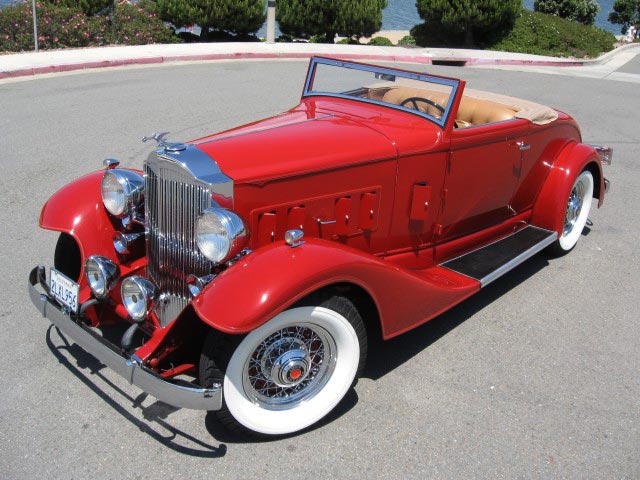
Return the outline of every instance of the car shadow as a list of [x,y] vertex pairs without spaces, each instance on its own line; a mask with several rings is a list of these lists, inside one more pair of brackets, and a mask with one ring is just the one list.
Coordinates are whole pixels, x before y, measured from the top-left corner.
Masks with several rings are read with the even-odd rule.
[[340,403],[328,414],[324,418],[307,428],[301,431],[286,435],[270,436],[269,437],[259,436],[245,435],[231,431],[224,426],[216,417],[216,412],[208,412],[205,421],[205,425],[208,431],[218,442],[242,444],[275,442],[291,438],[320,429],[346,414],[358,404],[358,396],[356,391],[352,388],[347,393]]
[[[167,417],[178,409],[159,401],[147,407],[141,405],[148,395],[143,393],[134,398],[125,392],[103,375],[101,371],[105,366],[77,345],[69,342],[60,331],[55,329],[65,345],[56,346],[51,339],[52,325],[47,332],[47,345],[58,361],[118,413],[152,438],[172,450],[189,456],[214,458],[224,456],[227,450],[226,443],[260,443],[278,441],[322,428],[352,410],[358,403],[358,393],[352,388],[337,407],[319,422],[301,432],[272,438],[266,437],[253,438],[230,431],[217,419],[215,412],[207,412],[204,426],[213,439],[221,443],[216,447],[179,430],[165,421]],[[368,362],[362,377],[376,380],[388,374],[434,343],[468,319],[548,265],[550,261],[543,255],[537,255],[463,302],[407,334],[370,346]],[[94,374],[141,412],[145,422],[139,419],[118,403],[88,377]],[[197,445],[202,448],[185,447],[175,441],[180,437]],[[153,422],[168,431],[170,435],[163,435],[152,427]],[[61,351],[65,351],[76,361],[75,366]]]
[[[146,407],[141,405],[148,395],[144,392],[134,398],[120,388],[101,373],[105,366],[100,362],[76,344],[69,342],[62,332],[52,325],[46,332],[46,344],[58,361],[116,412],[154,440],[176,452],[194,457],[209,458],[217,458],[225,456],[227,448],[224,444],[214,446],[178,429],[166,421],[169,415],[179,409],[158,401]],[[95,376],[108,385],[111,391],[115,391],[136,409],[140,409],[144,420],[139,419],[128,410],[117,402],[89,377]],[[51,332],[54,328],[64,345],[55,345],[51,337]],[[177,440],[189,442],[197,446],[197,448],[181,445]],[[161,433],[154,428],[154,423],[169,433]],[[75,360],[75,364],[67,358],[63,351]]]
[[409,332],[389,340],[371,345],[368,354],[367,365],[362,376],[374,380],[381,378],[405,363],[490,304],[529,278],[549,264],[549,260],[543,255],[537,255],[481,290],[477,293],[451,309]]

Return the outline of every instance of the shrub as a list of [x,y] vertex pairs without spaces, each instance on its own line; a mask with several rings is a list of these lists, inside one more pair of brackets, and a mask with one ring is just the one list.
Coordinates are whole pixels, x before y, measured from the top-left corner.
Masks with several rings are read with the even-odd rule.
[[276,14],[281,31],[294,37],[303,38],[316,37],[327,43],[333,43],[336,34],[351,38],[367,37],[380,30],[382,19],[382,10],[386,5],[386,0],[278,0]]
[[367,45],[384,46],[393,46],[393,42],[389,39],[386,37],[378,36],[380,37],[375,37],[370,39],[370,40]]
[[553,15],[570,20],[579,22],[588,25],[593,25],[597,14],[600,8],[596,0],[535,0],[534,5],[534,10],[539,12]]
[[75,10],[80,10],[88,16],[92,16],[101,13],[105,13],[113,4],[112,0],[47,0],[47,3],[52,3],[61,6],[68,7]]
[[[136,4],[125,2],[117,4],[111,18],[106,15],[87,17],[80,9],[49,3],[36,3],[38,25],[38,33],[39,47],[43,49],[96,46],[108,44],[121,44],[132,45],[154,43],[166,43],[182,41],[157,16],[154,10],[155,6],[150,0],[142,0]],[[0,51],[17,51],[32,50],[34,46],[31,4],[26,2],[0,9],[0,45]]]
[[412,34],[420,44],[439,44],[449,46],[464,45],[468,47],[485,44],[506,33],[512,28],[517,17],[523,7],[523,0],[417,0],[418,13],[425,22],[422,26],[415,27]]
[[175,35],[173,30],[167,27],[162,20],[159,19],[155,10],[155,3],[150,0],[141,0],[135,4],[124,2],[116,5],[112,18],[112,22],[108,30],[106,37],[108,43],[113,44],[139,45],[153,43],[170,43],[179,42],[182,40]]
[[[40,48],[45,49],[104,45],[107,29],[106,17],[94,17],[88,18],[81,10],[58,5],[38,2],[36,7],[38,26],[38,39]],[[16,51],[32,50],[34,46],[31,3],[24,2],[0,10],[0,51]]]
[[409,35],[402,37],[398,42],[398,45],[413,46],[417,45],[416,44],[416,40],[413,36]]
[[524,53],[555,56],[594,57],[604,52],[611,50],[616,39],[612,33],[595,27],[584,25],[547,14],[525,10],[517,20],[514,28],[509,35],[491,46],[491,49]]

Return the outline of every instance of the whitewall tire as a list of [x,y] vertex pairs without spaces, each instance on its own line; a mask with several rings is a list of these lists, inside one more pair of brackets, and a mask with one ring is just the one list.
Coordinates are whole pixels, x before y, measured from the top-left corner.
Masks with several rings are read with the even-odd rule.
[[585,169],[577,178],[568,197],[563,222],[563,229],[562,233],[558,239],[552,246],[552,252],[557,255],[563,255],[569,252],[574,248],[578,241],[588,220],[592,202],[594,189],[594,182],[593,175]]
[[353,385],[363,364],[366,351],[366,335],[360,315],[348,298],[332,297],[316,306],[303,306],[284,311],[243,338],[228,361],[223,381],[224,405],[219,417],[231,430],[241,431],[245,430],[261,435],[284,435],[298,432],[316,423],[334,409]]

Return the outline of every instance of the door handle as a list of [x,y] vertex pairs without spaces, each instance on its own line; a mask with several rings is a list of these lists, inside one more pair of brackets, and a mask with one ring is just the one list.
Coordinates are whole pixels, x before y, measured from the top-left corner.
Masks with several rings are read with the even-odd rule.
[[524,151],[532,149],[530,144],[525,144],[524,142],[520,141],[515,144],[518,145],[520,151]]

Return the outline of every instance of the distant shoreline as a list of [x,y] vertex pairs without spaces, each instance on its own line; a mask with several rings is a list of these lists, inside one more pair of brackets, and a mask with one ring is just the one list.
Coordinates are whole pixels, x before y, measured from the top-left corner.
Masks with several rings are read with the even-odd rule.
[[[381,32],[396,31],[409,31],[416,25],[422,22],[415,6],[415,0],[388,0],[388,5],[383,11],[383,20]],[[600,10],[597,17],[595,26],[611,32],[619,36],[621,32],[621,26],[609,23],[607,20],[609,12],[613,11],[613,6],[614,0],[599,0]],[[0,8],[14,4],[19,3],[14,0],[0,0]],[[534,0],[524,0],[524,7],[533,11]],[[255,34],[259,37],[266,37],[266,24]],[[277,35],[279,36],[280,32],[276,24]]]

